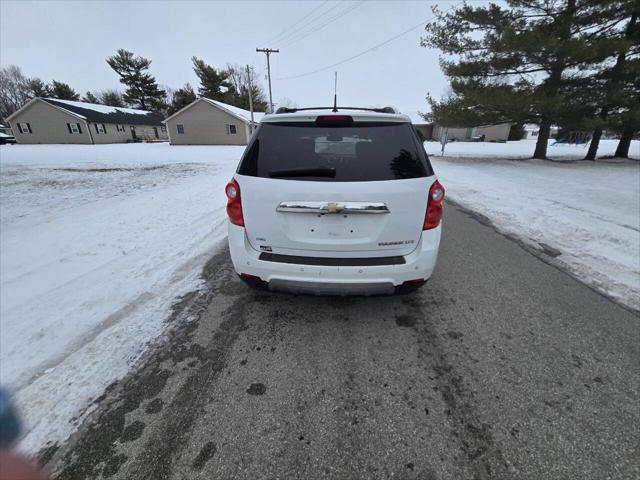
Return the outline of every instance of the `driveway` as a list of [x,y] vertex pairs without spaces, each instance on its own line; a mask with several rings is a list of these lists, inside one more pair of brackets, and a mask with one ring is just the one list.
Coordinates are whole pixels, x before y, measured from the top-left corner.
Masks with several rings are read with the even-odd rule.
[[95,415],[67,445],[41,454],[60,479],[222,479],[349,478],[452,479],[518,478],[537,479],[631,479],[640,477],[640,318],[572,278],[453,205],[447,205],[441,256],[434,278],[418,292],[398,297],[346,298],[295,296],[250,290],[235,277],[226,249],[210,260],[204,272],[208,287],[181,300],[169,321],[176,325],[164,342],[152,350],[138,370],[111,387],[99,401]]

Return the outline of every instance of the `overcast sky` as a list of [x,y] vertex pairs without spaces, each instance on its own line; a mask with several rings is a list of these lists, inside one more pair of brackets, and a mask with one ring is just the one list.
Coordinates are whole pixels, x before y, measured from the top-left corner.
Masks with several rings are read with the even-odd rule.
[[280,53],[272,55],[273,96],[276,103],[287,96],[300,106],[328,105],[332,102],[334,70],[338,70],[338,98],[341,105],[394,105],[405,111],[414,110],[426,111],[426,92],[439,97],[446,91],[447,83],[439,68],[437,51],[420,47],[420,38],[424,33],[422,26],[393,41],[353,60],[317,73],[292,79],[283,79],[325,67],[355,55],[409,29],[420,22],[431,18],[431,5],[438,4],[445,10],[456,3],[445,1],[288,1],[233,2],[185,1],[14,1],[0,0],[0,65],[19,65],[28,77],[38,77],[47,82],[54,79],[66,82],[79,92],[121,87],[115,74],[104,61],[120,47],[152,60],[151,72],[160,84],[176,88],[189,81],[195,87],[199,84],[193,72],[190,58],[195,55],[218,68],[230,63],[255,65],[267,92],[265,55],[254,52],[256,47],[280,48]]

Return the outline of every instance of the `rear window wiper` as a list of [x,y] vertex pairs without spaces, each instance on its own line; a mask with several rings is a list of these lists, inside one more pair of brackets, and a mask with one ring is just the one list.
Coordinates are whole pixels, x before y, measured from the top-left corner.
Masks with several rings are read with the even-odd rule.
[[303,177],[322,177],[335,178],[336,174],[336,169],[331,167],[308,167],[304,168],[296,168],[283,170],[269,171],[269,176],[272,178]]

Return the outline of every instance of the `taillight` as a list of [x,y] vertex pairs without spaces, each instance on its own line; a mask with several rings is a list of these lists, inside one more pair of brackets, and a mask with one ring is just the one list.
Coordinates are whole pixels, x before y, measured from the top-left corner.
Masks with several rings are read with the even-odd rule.
[[443,203],[445,195],[445,191],[441,184],[436,180],[430,187],[426,212],[423,228],[423,230],[427,230],[435,228],[440,224],[443,213]]
[[239,184],[233,179],[225,186],[225,192],[228,199],[227,204],[227,213],[231,223],[240,226],[244,226],[244,223]]

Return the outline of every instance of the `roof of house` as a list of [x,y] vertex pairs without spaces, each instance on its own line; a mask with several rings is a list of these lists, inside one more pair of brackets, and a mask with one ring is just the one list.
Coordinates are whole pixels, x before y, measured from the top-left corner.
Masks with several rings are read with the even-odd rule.
[[[203,98],[206,101],[219,107],[227,110],[234,115],[251,122],[251,112],[247,110],[214,100]],[[258,112],[254,111],[254,121],[259,123],[260,119],[266,114],[263,112]]]
[[154,112],[142,110],[82,102],[47,98],[38,99],[92,123],[100,123],[161,126],[163,118],[162,114]]
[[[182,113],[198,102],[203,101],[218,108],[219,108],[242,121],[246,123],[251,123],[251,112],[235,106],[218,101],[203,97],[198,98],[198,99],[167,118],[165,122],[177,115]],[[265,114],[264,112],[257,112],[255,110],[253,114],[255,123],[258,123]]]

